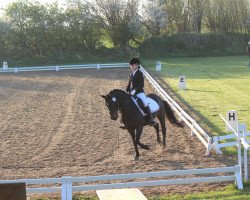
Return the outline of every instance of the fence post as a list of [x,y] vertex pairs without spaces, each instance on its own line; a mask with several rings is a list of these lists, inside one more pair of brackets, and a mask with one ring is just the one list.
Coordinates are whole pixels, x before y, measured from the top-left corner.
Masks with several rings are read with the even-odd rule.
[[219,145],[218,136],[213,136],[213,145],[212,143],[214,150],[215,150],[217,154],[222,154],[222,150],[221,152]]
[[211,150],[213,146],[212,145],[212,139],[210,136],[208,139],[208,144],[207,148],[206,155],[209,155]]
[[193,136],[194,132],[193,131],[196,121],[194,119],[192,122],[191,132],[191,136]]
[[243,189],[243,185],[242,180],[241,171],[240,167],[241,169],[240,165],[236,165],[235,168],[235,174],[236,182],[238,189]]
[[[245,181],[249,180],[248,179],[248,153],[247,155],[248,149],[246,147],[245,148],[243,144],[244,152],[244,173]],[[246,134],[244,130],[243,132],[243,141],[247,141],[246,136]]]
[[66,176],[68,177],[62,177],[62,190],[61,194],[62,200],[72,200],[72,177],[70,176]]

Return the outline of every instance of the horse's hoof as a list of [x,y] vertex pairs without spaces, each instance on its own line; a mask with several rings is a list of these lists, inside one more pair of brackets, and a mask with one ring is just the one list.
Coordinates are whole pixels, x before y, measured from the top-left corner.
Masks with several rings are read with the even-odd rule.
[[149,150],[150,148],[150,146],[149,145],[145,145],[145,150]]
[[139,157],[135,156],[134,156],[133,160],[135,161],[139,160]]

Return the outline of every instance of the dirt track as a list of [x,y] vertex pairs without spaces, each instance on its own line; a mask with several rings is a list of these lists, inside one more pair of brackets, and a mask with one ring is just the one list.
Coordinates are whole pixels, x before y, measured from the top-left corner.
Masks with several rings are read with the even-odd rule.
[[[150,145],[151,149],[147,151],[140,149],[141,157],[140,161],[133,161],[134,151],[130,136],[126,131],[119,128],[120,124],[119,120],[113,121],[109,118],[109,113],[100,94],[105,94],[114,88],[125,89],[129,69],[88,69],[84,70],[68,70],[57,72],[30,72],[14,74],[0,74],[0,140],[1,168],[0,179],[40,178],[47,177],[76,176],[109,174],[153,171],[164,170],[198,168],[228,166],[236,164],[235,159],[217,155],[205,156],[205,148],[196,136],[190,137],[190,130],[187,126],[183,129],[174,127],[167,122],[167,148],[163,150],[157,143],[154,129],[150,127],[145,128],[142,137],[142,141]],[[208,190],[218,187],[218,184],[196,185],[154,187],[140,189],[147,195],[162,195],[172,193],[183,193],[195,191]],[[146,93],[153,92],[152,88],[146,82]]]

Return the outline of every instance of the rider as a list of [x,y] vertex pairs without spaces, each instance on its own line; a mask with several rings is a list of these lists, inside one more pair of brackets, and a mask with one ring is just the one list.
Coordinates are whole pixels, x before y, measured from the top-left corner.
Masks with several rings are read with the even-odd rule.
[[140,69],[140,61],[138,58],[132,57],[129,62],[132,72],[129,76],[129,82],[127,87],[126,90],[128,92],[133,96],[135,96],[141,99],[145,108],[146,108],[147,115],[149,118],[149,125],[151,126],[155,126],[156,124],[156,123],[153,118],[152,115],[151,111],[148,105],[148,101],[144,91],[143,89],[144,85],[144,78],[143,73]]

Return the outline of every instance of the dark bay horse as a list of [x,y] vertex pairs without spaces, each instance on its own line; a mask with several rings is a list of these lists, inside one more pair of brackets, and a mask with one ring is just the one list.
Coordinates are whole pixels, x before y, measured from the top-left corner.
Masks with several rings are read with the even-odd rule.
[[[135,150],[135,155],[134,160],[138,160],[140,155],[138,149],[137,144],[143,149],[148,150],[149,146],[144,144],[140,142],[140,139],[142,132],[144,126],[149,124],[149,120],[147,116],[146,117],[142,115],[138,108],[133,101],[130,95],[125,92],[124,90],[115,89],[111,91],[106,95],[100,95],[105,99],[106,105],[109,109],[111,120],[118,120],[118,111],[122,112],[121,113],[121,120],[130,134],[132,138]],[[154,100],[160,107],[158,111],[152,113],[153,117],[157,117],[160,123],[162,128],[163,142],[163,147],[166,147],[166,133],[165,114],[172,125],[173,124],[179,127],[183,127],[184,126],[182,122],[178,122],[171,108],[167,102],[161,99],[157,94],[153,94],[146,95]],[[156,131],[157,137],[157,143],[161,143],[159,132],[159,124],[157,123],[154,127]]]

